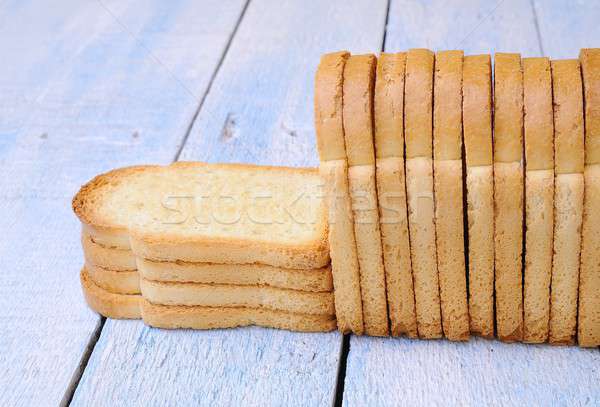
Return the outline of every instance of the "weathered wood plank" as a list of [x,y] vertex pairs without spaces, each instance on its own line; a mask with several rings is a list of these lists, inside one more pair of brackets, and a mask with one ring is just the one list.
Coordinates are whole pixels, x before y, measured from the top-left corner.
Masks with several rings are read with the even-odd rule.
[[519,52],[526,56],[540,56],[541,51],[535,27],[533,10],[529,2],[520,0],[489,1],[473,0],[462,0],[451,4],[442,0],[419,1],[413,0],[391,0],[385,46],[385,50],[391,52],[417,47],[435,50],[461,49],[465,51],[465,55],[500,52]]
[[[507,405],[585,404],[600,397],[597,383],[600,376],[597,367],[600,356],[596,350],[513,344],[509,345],[498,342],[475,339],[463,344],[444,341],[413,341],[405,339],[377,339],[362,337],[352,337],[346,373],[344,405],[436,405],[440,404],[479,405],[497,404]],[[468,54],[514,51],[527,56],[541,55],[532,6],[528,3],[510,0],[493,3],[474,1],[465,1],[451,7],[445,2],[440,0],[427,2],[405,1],[392,1],[385,47],[389,52],[418,46],[439,49],[461,48]]]
[[593,1],[566,2],[557,0],[546,1],[534,0],[533,2],[537,18],[543,48],[545,55],[553,59],[570,58],[578,58],[580,48],[589,48],[600,47],[600,24],[598,24],[600,13],[598,3]]
[[[8,2],[0,13],[0,115],[0,168],[3,174],[0,180],[0,227],[4,237],[0,242],[0,332],[0,405],[56,405],[69,399],[72,385],[79,377],[80,364],[99,325],[100,318],[86,307],[79,287],[78,272],[82,262],[78,223],[70,208],[70,199],[81,184],[99,172],[118,166],[144,162],[170,162],[175,155],[229,39],[244,5],[243,0],[223,4],[216,0],[200,4],[192,1],[168,2],[82,2],[66,0],[54,3],[46,10],[37,2]],[[220,13],[204,14],[209,6]]]
[[[344,1],[283,2],[270,0],[251,2],[197,119],[180,158],[190,160],[297,165],[317,165],[312,106],[313,76],[321,53],[346,48],[356,52],[375,51],[381,47],[387,2],[358,1],[349,8]],[[112,404],[127,401],[133,404],[163,404],[176,399],[178,404],[223,405],[239,404],[258,405],[328,405],[334,400],[342,337],[338,333],[318,334],[303,334],[260,328],[250,328],[204,332],[151,330],[136,323],[108,320],[73,400],[75,405]]]
[[468,343],[455,343],[441,340],[429,341],[402,339],[391,340],[387,339],[363,338],[352,341],[345,386],[344,405],[351,406],[379,405],[390,406],[469,405],[473,406],[486,405],[542,406],[547,405],[594,405],[600,400],[600,369],[600,352],[593,349],[589,350],[541,345],[507,344],[481,339],[473,339]]

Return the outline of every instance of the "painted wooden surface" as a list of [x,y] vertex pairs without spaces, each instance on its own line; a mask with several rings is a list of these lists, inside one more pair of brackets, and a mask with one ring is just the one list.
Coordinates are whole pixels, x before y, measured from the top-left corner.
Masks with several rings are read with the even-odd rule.
[[[573,405],[597,404],[600,399],[599,370],[600,351],[575,348],[555,348],[547,346],[507,345],[500,342],[474,339],[464,345],[443,341],[413,341],[405,339],[384,340],[364,337],[352,337],[348,356],[343,401],[346,406],[381,405]],[[495,2],[462,1],[462,6],[451,9],[446,2],[440,0],[423,2],[392,0],[385,43],[386,52],[416,47],[429,47],[437,50],[442,49],[463,48],[466,54],[489,53],[496,51],[520,52],[525,56],[539,56],[541,51],[534,13],[531,3],[511,0]],[[571,53],[579,52],[574,44]]]
[[[297,165],[316,165],[318,159],[315,148],[312,112],[313,75],[321,53],[346,48],[359,52],[381,49],[387,5],[385,1],[358,1],[350,8],[342,1],[283,2],[262,0],[251,2],[208,94],[181,155],[181,159],[209,161]],[[252,328],[206,332],[155,330],[134,322],[108,320],[96,345],[73,400],[73,405],[108,404],[160,405],[166,403],[212,405],[233,405],[245,403],[249,405],[330,405],[334,401],[342,340],[340,333],[302,334],[270,329]]]
[[541,36],[542,47],[545,55],[554,59],[578,58],[580,48],[592,48],[600,46],[599,3],[594,1],[576,1],[568,2],[557,0],[544,1],[540,0],[533,0]]
[[344,406],[412,406],[455,405],[476,406],[491,405],[506,406],[597,405],[600,398],[600,352],[596,349],[559,348],[546,345],[505,344],[500,342],[474,338],[468,343],[454,343],[442,340],[432,341],[397,339],[361,338],[360,342],[352,340],[348,362],[344,398]]
[[[0,242],[0,332],[0,405],[43,406],[66,402],[79,376],[82,360],[100,324],[100,318],[89,310],[83,300],[77,276],[82,262],[78,223],[70,208],[70,200],[80,185],[99,172],[119,166],[143,162],[170,162],[175,155],[229,39],[244,5],[242,0],[222,5],[215,0],[201,4],[191,1],[168,2],[72,1],[55,2],[46,11],[40,3],[12,1],[0,3],[0,135],[0,211],[0,229],[4,235]],[[205,14],[209,6],[220,12]],[[198,42],[210,44],[202,48],[197,47]]]

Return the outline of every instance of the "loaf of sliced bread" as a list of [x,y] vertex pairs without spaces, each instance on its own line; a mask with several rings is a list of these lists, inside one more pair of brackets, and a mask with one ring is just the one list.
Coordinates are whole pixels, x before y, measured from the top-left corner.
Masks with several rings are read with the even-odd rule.
[[374,55],[357,55],[349,57],[344,69],[343,100],[343,115],[344,133],[349,169],[348,168],[349,187],[354,218],[354,228],[360,272],[361,291],[365,332],[369,335],[378,336],[385,336],[389,335],[385,278],[379,221],[376,186],[373,123],[373,101],[376,67],[376,59]]
[[407,53],[405,91],[405,114],[406,178],[410,245],[415,297],[416,316],[419,337],[431,339],[442,337],[442,330],[436,248],[433,172],[432,132],[434,55],[431,51],[423,49],[412,49]]
[[584,177],[585,185],[580,276],[578,318],[578,342],[580,346],[589,347],[600,346],[600,209],[600,155],[600,98],[600,49],[581,49],[580,58],[584,90],[585,136],[585,160]]
[[387,54],[382,52],[377,65],[374,104],[376,167],[376,175],[379,213],[389,315],[391,336],[406,335],[413,338],[418,336],[414,300],[414,294],[411,263],[406,194],[404,152],[404,86],[406,53]]
[[497,337],[502,341],[521,341],[523,337],[522,259],[523,241],[523,220],[524,186],[522,162],[523,158],[523,77],[520,54],[497,53],[495,57],[494,70],[494,125],[493,148],[494,170],[494,235],[496,318]]
[[485,337],[494,337],[494,222],[492,136],[491,113],[491,63],[489,55],[465,56],[463,63],[463,120],[466,169],[467,199],[469,279],[469,301],[470,329],[472,333]]
[[575,344],[576,332],[582,221],[584,193],[584,137],[583,92],[579,60],[557,60],[551,62],[553,93],[554,119],[555,171],[554,228],[554,252],[552,269],[551,288],[549,339],[550,344]]
[[343,124],[343,73],[346,62],[349,57],[348,51],[322,55],[315,79],[315,124],[320,163],[320,172],[324,181],[328,211],[330,256],[335,292],[335,305],[339,331],[344,333],[351,332],[360,335],[364,333],[359,267],[354,228],[354,224],[349,190],[348,169]]
[[437,259],[441,304],[442,324],[445,337],[451,340],[467,340],[469,336],[469,319],[467,295],[464,243],[462,143],[462,79],[463,51],[443,51],[436,53],[434,87],[433,140],[435,214]]
[[159,261],[183,261],[240,264],[259,263],[282,267],[311,269],[324,267],[330,262],[327,238],[327,214],[322,194],[322,181],[316,169],[226,164],[212,164],[179,162],[168,166],[150,166],[125,168],[100,175],[82,187],[73,200],[73,207],[81,222],[106,232],[119,233],[124,229],[128,231],[133,252],[138,256]]

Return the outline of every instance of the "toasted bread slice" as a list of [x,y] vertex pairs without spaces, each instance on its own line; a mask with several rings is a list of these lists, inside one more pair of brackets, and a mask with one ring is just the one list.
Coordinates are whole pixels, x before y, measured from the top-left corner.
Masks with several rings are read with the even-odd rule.
[[283,289],[266,286],[251,286],[189,283],[160,282],[141,279],[140,284],[143,297],[147,300],[155,304],[218,307],[234,307],[265,308],[290,312],[320,315],[335,315],[334,301],[332,292],[317,293]]
[[466,56],[463,61],[463,118],[466,170],[467,199],[469,278],[469,301],[470,329],[472,333],[485,337],[493,337],[494,333],[494,234],[492,142],[491,109],[491,64],[489,55]]
[[338,52],[322,56],[315,78],[315,124],[320,161],[320,172],[325,182],[328,211],[330,255],[335,293],[335,305],[339,331],[344,333],[353,332],[360,335],[364,333],[359,267],[354,230],[354,224],[349,191],[348,168],[345,145],[342,113],[343,83],[343,72],[349,52]]
[[403,120],[405,67],[406,53],[386,54],[382,52],[377,65],[374,104],[376,167],[376,174],[379,214],[386,284],[390,329],[392,336],[406,335],[413,338],[418,336],[416,320],[408,228],[404,159],[404,137]]
[[440,291],[442,322],[444,334],[449,340],[467,340],[469,336],[469,320],[467,296],[464,243],[463,192],[462,139],[462,75],[463,51],[443,51],[436,54],[434,88],[433,141],[435,214],[437,257]]
[[181,262],[158,262],[145,259],[136,258],[137,265],[140,276],[149,280],[168,282],[216,284],[247,285],[260,285],[312,292],[329,292],[333,290],[332,275],[330,266],[318,269],[309,270],[299,269],[287,269],[258,264],[237,265]]
[[526,170],[525,175],[525,223],[526,227],[525,240],[524,299],[524,342],[533,343],[545,342],[548,337],[550,298],[550,287],[553,251],[554,207],[554,135],[552,103],[552,86],[550,64],[548,58],[523,58],[524,100],[524,137]]
[[575,344],[576,332],[579,274],[584,191],[584,124],[581,74],[578,60],[559,60],[551,62],[553,91],[554,119],[555,172],[554,227],[554,252],[552,269],[549,338],[550,344]]
[[140,278],[137,270],[129,271],[114,270],[92,264],[86,262],[85,267],[89,277],[96,285],[108,291],[118,294],[141,294],[139,282]]
[[374,55],[358,55],[349,58],[344,69],[343,100],[343,113],[344,133],[348,163],[349,186],[354,218],[354,227],[360,271],[361,291],[365,331],[368,335],[383,336],[389,335],[385,278],[376,191],[375,164],[373,133],[373,98],[376,68],[376,59]]
[[143,258],[168,261],[177,260],[234,264],[262,263],[280,267],[312,269],[326,266],[330,262],[327,238],[327,211],[321,195],[322,182],[317,170],[305,168],[269,167],[234,164],[212,164],[179,162],[166,166],[132,167],[113,171],[99,176],[81,188],[73,200],[73,208],[82,223],[116,233],[126,228],[130,235],[132,251]]
[[84,296],[90,308],[104,316],[117,319],[138,319],[141,317],[140,308],[141,295],[133,295],[117,294],[106,290],[95,284],[90,277],[85,267],[80,273],[80,279]]
[[433,172],[432,131],[434,56],[431,51],[423,49],[412,49],[408,52],[406,65],[405,104],[406,179],[410,246],[414,285],[418,333],[420,337],[429,339],[442,337],[442,330],[436,248]]
[[600,146],[600,110],[596,107],[600,105],[600,49],[581,49],[580,58],[584,90],[585,114],[585,163],[584,176],[585,186],[580,276],[578,318],[578,342],[580,346],[589,347],[600,346],[600,210]]
[[96,242],[93,237],[89,235],[85,230],[82,233],[81,239],[85,260],[87,264],[95,265],[100,267],[117,271],[136,271],[136,262],[134,253],[129,249],[124,249],[113,247],[105,246]]
[[209,329],[230,328],[253,325],[302,332],[328,332],[336,329],[336,320],[334,316],[293,313],[262,308],[262,309],[240,307],[236,308],[216,308],[197,306],[172,306],[153,304],[145,300],[141,300],[141,312],[144,323],[153,327],[171,329],[183,328],[200,329]]
[[523,158],[523,77],[520,54],[496,53],[495,58],[494,71],[494,129],[493,146],[494,168],[494,251],[496,310],[496,326],[498,339],[505,341],[521,341],[523,337],[522,259],[523,241],[523,205],[524,201]]

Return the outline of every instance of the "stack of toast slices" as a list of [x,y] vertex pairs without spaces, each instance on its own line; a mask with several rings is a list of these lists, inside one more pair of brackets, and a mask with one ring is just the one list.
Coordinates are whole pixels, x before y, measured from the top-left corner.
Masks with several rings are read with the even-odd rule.
[[409,52],[356,55],[344,51],[323,55],[315,77],[315,123],[321,175],[325,184],[329,223],[329,239],[338,328],[343,332],[381,336],[400,336],[467,340],[471,335],[532,343],[575,344],[591,348],[600,344],[600,49],[583,49],[579,59],[551,61],[547,58],[523,58],[518,54],[464,56],[463,51],[433,51],[412,48]]
[[155,327],[204,329],[256,325],[300,331],[328,331],[337,328],[344,333],[464,341],[473,335],[506,341],[592,347],[600,345],[600,49],[582,49],[579,59],[521,58],[520,54],[464,55],[462,51],[412,49],[407,52],[357,55],[343,51],[323,55],[315,76],[315,128],[320,164],[318,169],[179,162],[171,165],[122,168],[99,176],[82,187],[72,204],[82,224],[82,243],[86,261],[80,278],[88,304],[102,315],[115,318],[140,318]]
[[99,176],[83,186],[73,201],[73,207],[82,224],[82,242],[85,264],[80,274],[84,294],[89,306],[104,316],[115,318],[142,318],[147,325],[164,328],[187,328],[204,329],[256,325],[300,331],[329,331],[336,328],[332,277],[327,239],[327,217],[322,190],[322,182],[316,169],[285,168],[179,162],[168,166],[142,166],[119,169]]

